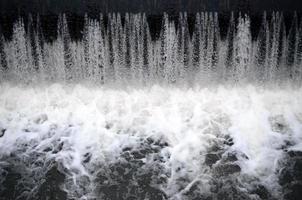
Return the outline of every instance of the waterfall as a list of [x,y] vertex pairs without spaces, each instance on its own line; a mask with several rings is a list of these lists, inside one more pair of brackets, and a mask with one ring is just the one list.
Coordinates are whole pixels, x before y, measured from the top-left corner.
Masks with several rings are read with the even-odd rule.
[[235,45],[234,47],[235,42],[236,32],[236,28],[234,16],[234,13],[231,13],[231,15],[228,29],[226,43],[225,64],[224,62],[225,67],[225,71],[223,75],[224,79],[224,80],[228,80],[229,78],[234,76],[234,69],[233,69],[235,61],[234,59],[234,55]]
[[18,81],[25,82],[23,81],[28,81],[33,77],[30,77],[31,67],[31,62],[29,57],[31,56],[28,52],[30,49],[30,44],[27,44],[26,36],[25,31],[24,24],[22,19],[20,19],[14,24],[13,29],[13,34],[12,39],[11,48],[9,52],[9,56],[11,56],[11,63],[9,63],[9,72],[13,74],[11,75]]
[[134,84],[142,85],[163,84],[176,84],[203,85],[228,83],[233,84],[279,84],[285,82],[291,82],[300,85],[302,76],[302,23],[299,24],[297,13],[293,17],[292,23],[288,34],[286,31],[283,14],[275,11],[270,18],[264,12],[261,26],[257,37],[253,39],[251,35],[251,21],[248,15],[235,17],[232,12],[229,22],[226,37],[222,39],[217,13],[203,12],[195,15],[193,28],[190,33],[187,13],[180,13],[178,22],[172,21],[167,14],[163,14],[161,31],[158,38],[152,38],[146,14],[134,14],[126,13],[124,17],[118,13],[108,14],[108,22],[106,27],[102,14],[99,19],[90,19],[86,14],[84,18],[83,38],[78,41],[73,41],[69,33],[68,20],[65,14],[60,15],[58,21],[57,39],[51,43],[46,42],[43,35],[39,15],[34,26],[32,15],[29,17],[26,29],[22,18],[14,23],[12,40],[5,40],[0,32],[1,80],[24,83],[49,82],[89,82],[97,85],[110,84],[121,84],[125,85]]
[[0,199],[63,200],[85,199],[98,200],[143,200],[240,199],[249,200],[262,199],[289,200],[301,195],[302,175],[302,21],[296,13],[288,25],[282,13],[263,14],[258,32],[254,33],[252,16],[232,12],[225,27],[217,12],[201,12],[193,15],[184,12],[174,17],[164,13],[156,31],[148,16],[142,13],[112,13],[91,18],[87,14],[83,18],[83,27],[80,38],[73,38],[71,18],[64,14],[59,15],[56,24],[57,37],[48,42],[42,29],[45,25],[38,16],[29,16],[27,21],[20,18],[14,23],[11,37],[6,38],[0,28]]
[[0,75],[1,73],[0,77],[2,81],[5,78],[4,75],[6,72],[8,66],[7,63],[5,51],[4,42],[5,42],[4,37],[1,33],[1,26],[0,29]]
[[238,20],[239,20],[237,28],[237,34],[235,38],[236,43],[235,44],[235,53],[234,58],[235,56],[234,69],[234,81],[244,81],[244,80],[249,78],[252,71],[251,66],[252,41],[251,39],[250,30],[250,21],[248,17],[247,16],[243,17],[240,16]]

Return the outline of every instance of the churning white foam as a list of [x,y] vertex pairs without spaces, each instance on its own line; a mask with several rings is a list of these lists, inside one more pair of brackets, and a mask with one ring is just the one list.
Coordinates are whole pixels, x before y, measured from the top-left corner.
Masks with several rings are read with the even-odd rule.
[[[138,139],[150,137],[166,141],[169,145],[160,151],[165,167],[170,173],[167,183],[160,186],[169,197],[182,198],[176,182],[179,177],[186,176],[191,182],[182,191],[187,190],[193,183],[198,181],[201,189],[208,193],[211,174],[204,163],[206,154],[212,146],[222,138],[227,135],[233,138],[234,144],[227,149],[228,152],[239,152],[244,156],[238,158],[237,164],[241,167],[240,180],[244,183],[254,180],[259,181],[277,194],[278,186],[276,171],[278,167],[278,161],[282,156],[283,146],[290,141],[294,149],[302,150],[302,89],[263,89],[250,86],[231,88],[223,87],[208,89],[189,89],[165,88],[157,86],[150,88],[121,90],[89,87],[80,85],[68,86],[57,84],[40,87],[25,87],[2,84],[0,88],[0,127],[6,130],[4,135],[0,139],[0,158],[9,155],[25,144],[28,144],[23,153],[27,154],[31,151],[41,152],[59,139],[65,143],[61,151],[56,154],[46,154],[46,160],[52,157],[62,164],[69,172],[69,178],[73,180],[75,186],[77,177],[85,175],[93,179],[92,167],[117,160],[120,154],[124,148],[137,145]],[[91,153],[91,159],[88,164],[83,164],[84,154]],[[144,158],[143,162],[148,162],[148,158]]]

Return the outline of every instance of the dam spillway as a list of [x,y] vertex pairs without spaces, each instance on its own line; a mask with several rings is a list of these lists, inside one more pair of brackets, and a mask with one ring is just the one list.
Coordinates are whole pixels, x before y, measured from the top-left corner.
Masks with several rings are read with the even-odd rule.
[[159,200],[168,199],[172,200],[261,199],[290,200],[299,196],[302,183],[301,173],[302,149],[302,24],[297,14],[293,15],[290,26],[286,27],[283,13],[263,14],[257,37],[252,37],[250,16],[242,14],[231,14],[226,34],[222,34],[217,13],[203,12],[194,15],[194,26],[189,28],[187,13],[180,13],[176,22],[166,14],[162,15],[160,35],[153,37],[145,14],[124,14],[113,13],[106,16],[100,15],[98,19],[90,19],[86,14],[81,39],[77,40],[72,39],[66,15],[59,15],[57,25],[57,36],[52,42],[45,39],[40,18],[29,16],[26,24],[21,17],[14,24],[11,38],[0,37],[0,200],[45,200],[49,199],[66,200],[82,199],[86,200]]
[[45,41],[38,16],[34,21],[30,15],[26,28],[21,17],[13,26],[13,32],[11,41],[1,39],[1,76],[3,80],[27,83],[60,82],[74,83],[83,82],[88,82],[99,85],[107,84],[130,85],[177,84],[200,85],[229,83],[234,84],[249,83],[258,85],[291,82],[298,86],[301,81],[302,39],[301,28],[297,14],[293,16],[289,31],[286,31],[285,24],[282,13],[273,13],[269,17],[264,13],[262,23],[257,37],[252,38],[250,18],[246,15],[240,15],[236,17],[232,14],[229,21],[226,37],[221,37],[218,14],[205,12],[195,14],[193,31],[189,31],[187,13],[180,13],[177,23],[169,19],[167,14],[163,15],[159,37],[151,38],[150,31],[146,15],[142,14],[126,14],[122,16],[114,13],[107,16],[105,26],[103,14],[97,19],[91,19],[86,15],[84,20],[83,37],[78,42],[71,39],[65,14],[59,16],[57,24],[57,38],[50,43]]

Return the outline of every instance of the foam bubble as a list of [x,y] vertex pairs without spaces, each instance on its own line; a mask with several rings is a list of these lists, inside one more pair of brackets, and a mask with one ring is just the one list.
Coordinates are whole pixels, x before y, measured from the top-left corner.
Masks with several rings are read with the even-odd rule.
[[[166,181],[161,183],[153,183],[155,188],[160,188],[168,197],[183,198],[189,190],[195,187],[204,195],[208,195],[211,191],[214,176],[229,176],[235,173],[239,173],[238,180],[243,184],[251,184],[256,181],[264,185],[276,196],[280,192],[276,172],[279,166],[278,162],[282,157],[285,149],[302,151],[302,93],[301,89],[284,89],[274,90],[254,88],[250,86],[233,88],[220,87],[214,90],[206,89],[194,89],[188,90],[155,86],[151,88],[122,90],[88,87],[80,85],[72,86],[65,86],[58,84],[53,85],[33,88],[2,85],[0,96],[0,122],[1,128],[5,129],[5,133],[0,139],[0,157],[3,162],[15,162],[4,160],[14,154],[18,154],[20,160],[30,159],[34,152],[39,152],[41,157],[46,160],[54,160],[60,164],[59,170],[66,175],[65,188],[70,196],[74,196],[81,186],[91,187],[81,195],[86,197],[95,195],[98,182],[96,176],[113,163],[128,161],[134,163],[133,158],[141,161],[147,170],[156,163],[162,167],[161,176],[165,177]],[[205,164],[209,160],[208,153],[218,155],[218,161],[212,166]],[[232,161],[228,160],[230,154],[236,154],[236,159]],[[225,145],[227,138],[231,139],[234,145]],[[220,172],[220,166],[225,166],[226,171]],[[131,159],[126,156],[125,152],[130,152]],[[29,162],[28,168],[37,165]],[[161,161],[155,160],[156,155],[160,157]],[[87,181],[83,183],[83,177],[88,177]],[[42,166],[36,170],[44,170]],[[1,169],[5,166],[0,164]]]

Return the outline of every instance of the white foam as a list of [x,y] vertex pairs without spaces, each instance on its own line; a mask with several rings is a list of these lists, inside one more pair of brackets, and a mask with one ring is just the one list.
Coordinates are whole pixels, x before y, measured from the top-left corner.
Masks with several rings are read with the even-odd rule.
[[[239,164],[242,169],[242,174],[257,178],[272,189],[278,188],[275,171],[277,167],[277,161],[283,156],[281,147],[286,140],[295,142],[294,150],[302,150],[302,89],[291,89],[267,90],[251,87],[226,88],[222,87],[215,89],[193,89],[189,90],[172,88],[164,88],[156,86],[151,88],[121,91],[112,89],[86,87],[81,85],[69,86],[55,84],[50,86],[29,88],[6,85],[0,85],[0,125],[6,129],[5,135],[0,138],[0,155],[8,155],[16,150],[20,144],[34,140],[40,142],[36,149],[41,149],[56,138],[60,138],[65,142],[63,150],[56,155],[56,159],[61,161],[67,169],[73,170],[74,176],[85,174],[89,176],[89,171],[82,163],[83,156],[89,151],[92,155],[92,163],[100,163],[119,158],[119,154],[124,147],[136,145],[136,139],[150,137],[163,138],[169,143],[169,147],[163,152],[166,162],[166,166],[172,173],[168,184],[165,188],[168,194],[175,195],[175,180],[184,174],[190,177],[193,182],[199,180],[203,182],[203,186],[207,191],[207,173],[203,164],[207,151],[219,137],[228,134],[234,139],[234,144],[230,149],[247,155],[249,159],[239,159]],[[270,118],[278,115],[283,117],[289,129],[286,133],[274,132],[269,121]],[[54,134],[50,137],[46,136],[53,127],[57,127]],[[175,170],[181,166],[182,170],[177,172]],[[172,157],[167,157],[167,150]],[[38,117],[44,117],[40,122]]]

